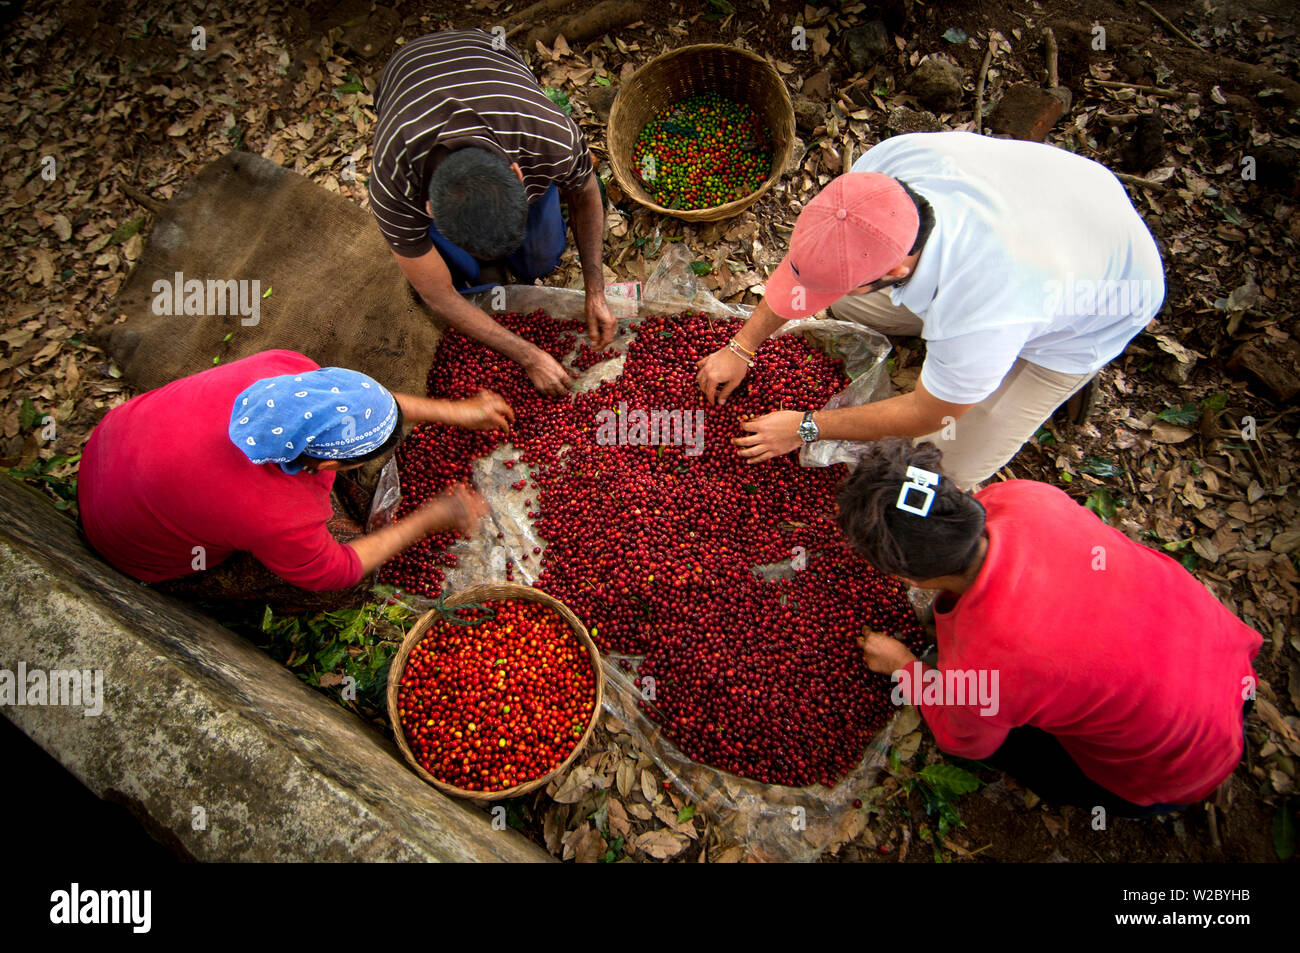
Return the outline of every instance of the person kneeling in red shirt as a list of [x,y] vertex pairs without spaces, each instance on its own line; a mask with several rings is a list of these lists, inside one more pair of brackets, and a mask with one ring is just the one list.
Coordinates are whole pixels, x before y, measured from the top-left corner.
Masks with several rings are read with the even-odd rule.
[[442,401],[391,393],[365,374],[340,368],[321,368],[297,351],[272,350],[196,374],[134,398],[109,412],[92,433],[81,460],[78,488],[80,517],[87,540],[112,565],[142,582],[163,583],[215,568],[237,553],[249,553],[284,582],[311,592],[352,589],[389,559],[429,534],[451,530],[469,534],[487,509],[473,489],[455,486],[403,519],[341,544],[327,526],[334,512],[330,497],[336,475],[388,454],[401,439],[403,419],[416,423],[437,422],[475,429],[508,429],[514,413],[502,397],[486,390],[465,401]]
[[942,474],[938,447],[892,438],[875,444],[839,489],[839,526],[855,549],[871,564],[920,588],[942,590],[935,603],[937,665],[925,666],[899,641],[876,632],[861,640],[868,667],[895,678],[894,698],[916,705],[943,751],[1000,768],[1048,801],[1097,808],[1116,816],[1145,817],[1175,811],[1210,795],[1232,772],[1244,753],[1243,702],[1253,698],[1256,679],[1251,663],[1263,641],[1175,560],[1133,541],[1047,483],[1010,480],[969,495]]

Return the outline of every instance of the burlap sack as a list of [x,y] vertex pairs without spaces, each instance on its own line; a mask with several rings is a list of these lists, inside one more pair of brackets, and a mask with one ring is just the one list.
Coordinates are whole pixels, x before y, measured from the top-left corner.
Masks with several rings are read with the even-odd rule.
[[[209,164],[158,213],[140,258],[118,295],[116,306],[96,333],[97,340],[112,356],[128,382],[138,391],[153,389],[190,374],[268,349],[287,348],[301,352],[322,366],[340,366],[364,372],[395,391],[424,395],[426,377],[441,330],[402,274],[369,212],[299,175],[255,155],[234,151]],[[248,327],[242,314],[158,314],[156,281],[176,284],[177,272],[187,281],[258,281],[258,322]]]

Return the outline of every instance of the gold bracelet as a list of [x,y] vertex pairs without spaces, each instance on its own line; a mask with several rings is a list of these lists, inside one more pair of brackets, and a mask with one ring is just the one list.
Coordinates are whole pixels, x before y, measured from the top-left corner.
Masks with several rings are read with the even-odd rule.
[[734,337],[728,343],[739,349],[753,358],[757,356],[757,352],[749,349],[740,344]]
[[746,363],[747,367],[753,368],[753,360],[745,356],[745,355],[734,342],[728,342],[727,347],[734,354],[740,357]]

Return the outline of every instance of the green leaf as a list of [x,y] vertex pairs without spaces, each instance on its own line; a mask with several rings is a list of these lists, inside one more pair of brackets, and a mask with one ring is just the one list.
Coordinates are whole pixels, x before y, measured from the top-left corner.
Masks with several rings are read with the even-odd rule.
[[139,232],[145,221],[145,217],[142,216],[122,224],[111,234],[108,245],[111,246],[122,242]]
[[272,295],[273,290],[273,286],[268,286],[267,290],[263,293],[262,297],[263,299],[268,298]]
[[1048,446],[1057,443],[1056,437],[1048,427],[1040,427],[1034,435],[1036,442],[1041,446]]
[[571,107],[568,94],[561,90],[546,88],[545,92],[548,98],[566,114],[571,114]]
[[693,274],[700,276],[706,275],[712,272],[712,267],[708,262],[700,260],[690,262],[690,268]]
[[594,81],[599,85],[603,86],[607,86],[611,85],[611,81],[608,77],[604,76],[597,76]]
[[942,36],[943,39],[954,44],[958,44],[965,43],[968,39],[968,34],[962,29],[958,27],[951,27]]
[[1104,521],[1108,522],[1114,515],[1116,506],[1113,494],[1107,488],[1100,488],[1088,495],[1085,501],[1085,507],[1092,511]]
[[19,423],[20,431],[27,431],[35,428],[40,421],[41,417],[34,404],[30,398],[24,398],[20,406],[19,415]]
[[223,337],[222,342],[223,343],[229,342],[233,337],[233,332],[229,332]]
[[1101,478],[1117,476],[1123,473],[1124,469],[1112,461],[1102,457],[1088,456],[1079,464],[1078,469],[1084,473]]
[[348,81],[334,88],[335,94],[340,95],[363,92],[365,87],[361,80],[354,75],[350,73]]
[[1202,401],[1200,406],[1204,409],[1208,410],[1213,414],[1221,413],[1227,407],[1228,395],[1221,393],[1216,393]]
[[1274,815],[1272,821],[1272,835],[1275,852],[1278,858],[1283,861],[1291,860],[1295,854],[1297,842],[1297,831],[1291,801],[1287,800]]
[[1071,483],[1073,480],[1073,475],[1068,472],[1060,472],[1060,479],[1065,483]]
[[974,774],[954,765],[942,763],[928,765],[919,772],[919,776],[947,801],[961,795],[975,791],[981,786],[981,781]]
[[1183,567],[1190,572],[1194,572],[1199,564],[1196,554],[1192,551],[1188,551],[1183,555],[1179,561]]
[[1198,420],[1200,416],[1200,411],[1195,403],[1188,403],[1183,405],[1167,407],[1157,415],[1160,420],[1182,426],[1188,425]]
[[695,816],[695,808],[692,804],[687,804],[677,812],[677,823],[681,824]]

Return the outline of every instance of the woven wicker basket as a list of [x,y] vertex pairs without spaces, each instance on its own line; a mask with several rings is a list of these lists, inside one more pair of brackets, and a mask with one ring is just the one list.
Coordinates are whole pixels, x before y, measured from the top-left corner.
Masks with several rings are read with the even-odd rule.
[[539,602],[552,608],[568,623],[575,637],[587,649],[595,676],[595,701],[587,728],[566,759],[553,771],[543,776],[506,789],[494,791],[472,791],[459,788],[435,778],[418,763],[405,738],[398,713],[398,689],[410,653],[440,614],[432,609],[420,617],[404,639],[392,662],[387,683],[387,705],[389,718],[397,744],[405,758],[419,776],[448,795],[480,803],[484,803],[517,797],[544,786],[556,775],[566,770],[585,746],[593,732],[602,708],[605,683],[598,650],[583,624],[571,610],[557,599],[535,588],[513,584],[490,584],[470,588],[444,598],[444,605],[452,608],[469,604],[512,599]]
[[[648,62],[623,83],[613,103],[608,123],[608,147],[613,174],[623,191],[638,202],[658,212],[692,222],[715,221],[732,217],[752,205],[779,180],[790,160],[795,134],[795,118],[790,96],[776,69],[765,59],[749,51],[721,44],[700,44],[669,51]],[[768,176],[759,188],[746,197],[710,208],[692,210],[670,209],[657,203],[641,184],[633,154],[635,141],[643,128],[665,108],[693,94],[710,91],[752,106],[768,130],[774,149]]]

